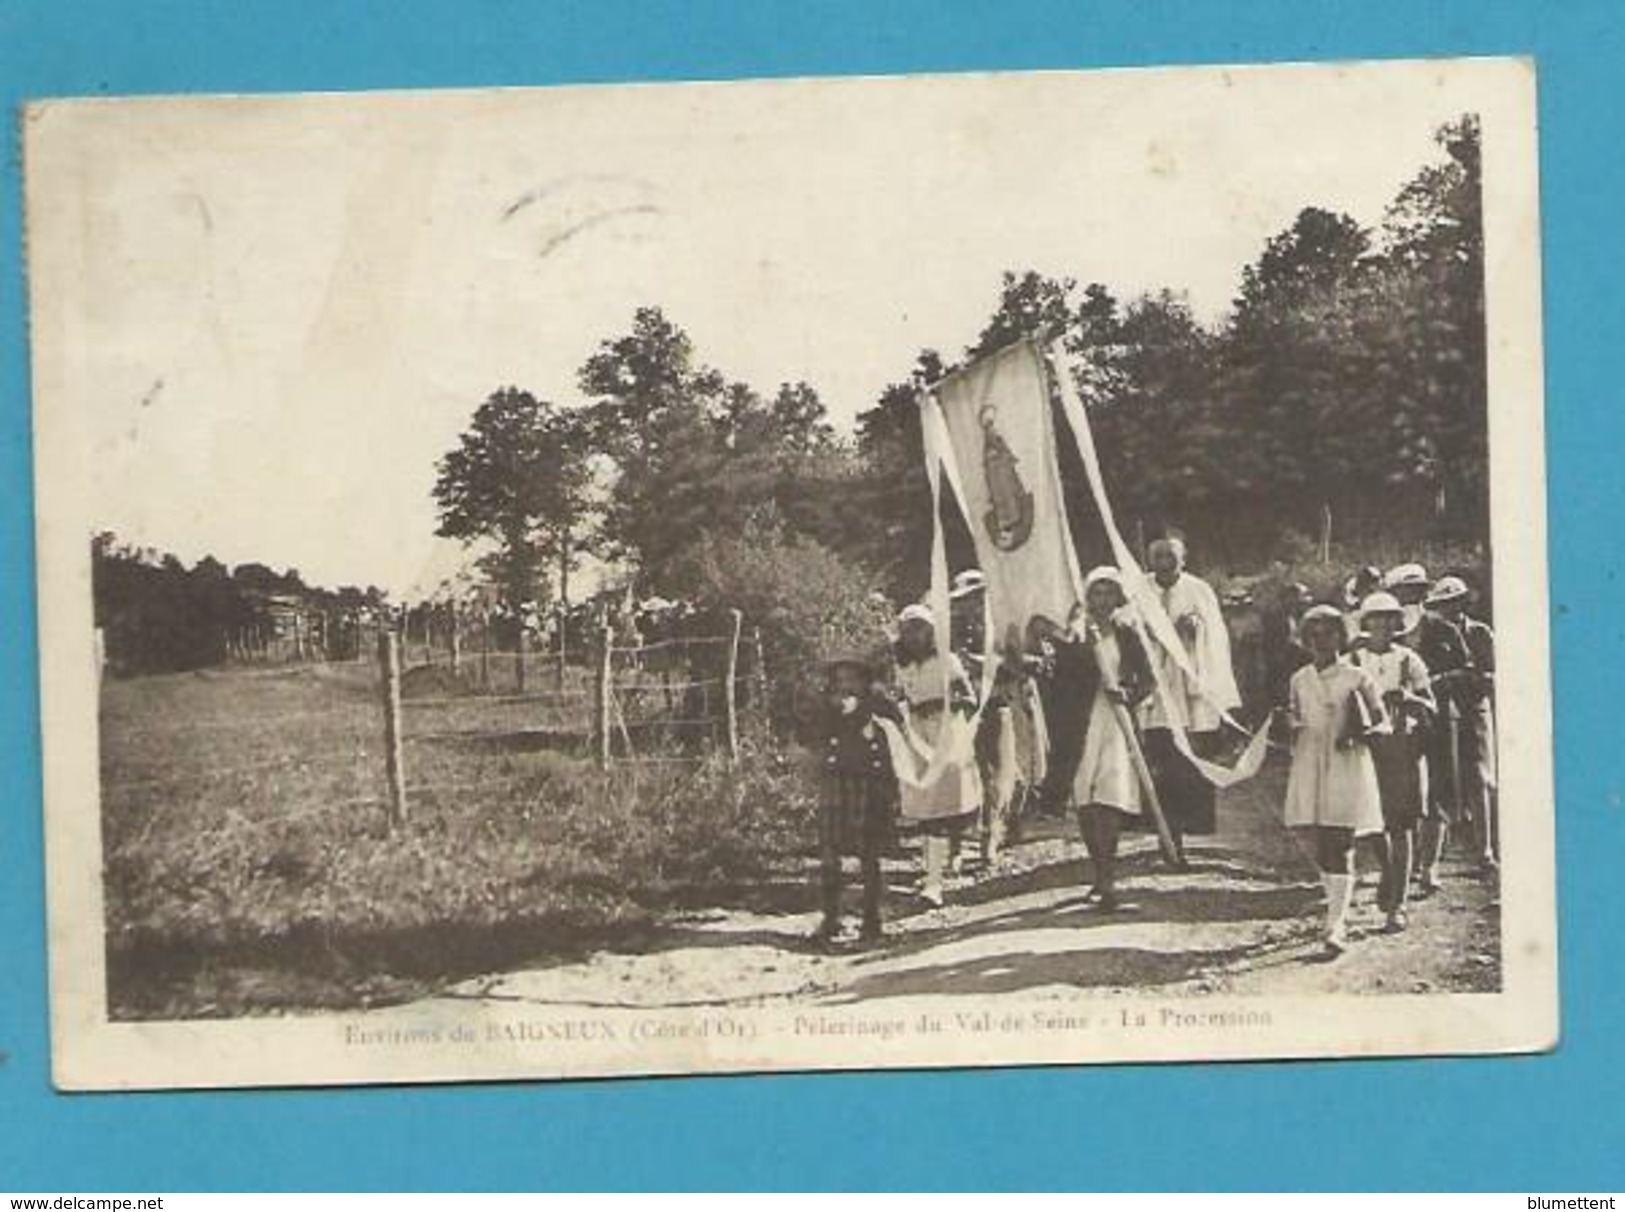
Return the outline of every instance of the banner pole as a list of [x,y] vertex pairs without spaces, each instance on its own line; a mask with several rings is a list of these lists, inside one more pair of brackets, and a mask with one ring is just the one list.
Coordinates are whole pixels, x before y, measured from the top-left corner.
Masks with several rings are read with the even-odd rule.
[[1158,836],[1159,848],[1164,859],[1171,864],[1177,864],[1179,860],[1178,850],[1170,830],[1144,754],[1125,706],[1121,703],[1113,702],[1113,713],[1128,745],[1130,756],[1145,793],[1148,808]]
[[1128,748],[1131,760],[1144,792],[1148,810],[1156,830],[1162,856],[1171,864],[1178,862],[1178,849],[1173,838],[1136,731],[1125,704],[1117,696],[1121,688],[1102,658],[1099,647],[1099,630],[1092,622],[1089,627],[1090,646],[1101,680],[1102,692],[1106,694],[1115,720]]

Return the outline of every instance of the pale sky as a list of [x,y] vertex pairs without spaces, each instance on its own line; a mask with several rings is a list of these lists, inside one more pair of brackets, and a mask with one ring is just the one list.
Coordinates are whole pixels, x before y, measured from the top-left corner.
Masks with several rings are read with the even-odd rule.
[[1218,69],[87,103],[59,105],[29,123],[31,239],[57,242],[78,271],[34,288],[63,291],[70,405],[84,410],[99,525],[182,556],[298,567],[311,583],[379,583],[398,593],[435,581],[458,562],[455,545],[434,539],[433,470],[490,390],[512,383],[563,404],[579,403],[575,371],[603,339],[626,332],[636,306],[657,303],[691,335],[703,360],[769,394],[787,379],[812,382],[844,427],[928,345],[953,355],[974,338],[995,304],[1001,270],[1029,268],[1108,284],[1119,297],[1164,286],[1185,291],[1204,320],[1224,314],[1246,263],[1307,204],[1344,211],[1373,226],[1400,185],[1437,154],[1430,134],[1473,103],[1458,76],[1425,64],[1342,68]]

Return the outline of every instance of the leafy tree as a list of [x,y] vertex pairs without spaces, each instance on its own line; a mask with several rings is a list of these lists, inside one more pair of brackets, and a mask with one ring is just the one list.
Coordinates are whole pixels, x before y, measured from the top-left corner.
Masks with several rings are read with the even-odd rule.
[[1381,368],[1403,445],[1397,455],[1402,474],[1422,484],[1436,497],[1446,521],[1463,533],[1483,533],[1488,523],[1487,440],[1487,356],[1485,332],[1480,124],[1470,113],[1440,128],[1434,138],[1445,154],[1443,161],[1425,167],[1403,188],[1385,216],[1383,238],[1386,251],[1384,361]]
[[878,571],[885,589],[898,601],[920,594],[928,574],[926,565],[933,531],[928,480],[925,472],[918,393],[947,373],[947,365],[937,350],[921,350],[908,377],[885,387],[874,406],[857,417],[857,448],[861,478],[852,496],[861,503],[865,523],[850,547],[862,562]]
[[272,595],[292,592],[303,585],[296,578],[291,582],[286,574],[277,572],[269,566],[257,561],[234,566],[231,575],[234,584],[241,590],[250,594]]
[[1123,526],[1151,534],[1187,525],[1186,520],[1209,507],[1223,478],[1215,445],[1222,428],[1213,396],[1216,367],[1216,339],[1195,320],[1185,297],[1166,290],[1133,299],[1111,327],[1111,346],[1083,365],[1090,370],[1105,371],[1091,377],[1088,399],[1107,486]]
[[1236,303],[1235,326],[1241,331],[1254,324],[1268,327],[1320,293],[1344,286],[1370,249],[1370,235],[1351,217],[1308,206],[1299,213],[1291,227],[1270,239],[1258,261],[1244,269],[1241,291]]
[[556,563],[558,597],[567,603],[569,576],[581,545],[590,510],[586,430],[580,418],[511,386],[494,392],[479,408],[457,447],[441,459],[433,492],[439,511],[438,534],[468,543],[483,539],[495,545],[480,565],[499,588],[502,605],[511,618],[524,617],[542,601],[547,589],[546,568],[549,561]]
[[722,442],[729,450],[747,452],[769,439],[770,417],[766,406],[758,393],[746,384],[735,382],[724,387],[714,418]]
[[1019,274],[1007,271],[1003,274],[1000,298],[993,314],[977,339],[967,350],[967,360],[974,360],[1006,347],[1023,337],[1046,333],[1059,336],[1075,326],[1078,310],[1074,300],[1077,284],[1073,278],[1050,278],[1031,269]]
[[810,383],[783,383],[770,401],[700,362],[688,335],[655,307],[637,311],[629,334],[603,342],[579,373],[581,388],[594,397],[595,435],[615,470],[606,529],[620,553],[632,559],[645,582],[682,592],[687,550],[708,534],[736,533],[756,519],[771,517],[786,530],[840,542],[855,522],[853,501],[841,487],[852,477],[853,457],[837,440],[824,403]]
[[264,599],[270,595],[297,597],[312,612],[336,605],[340,596],[304,583],[295,569],[279,573],[263,563],[245,563],[229,574],[223,562],[206,555],[190,569],[174,554],[122,543],[112,531],[95,533],[91,541],[92,592],[96,625],[103,630],[109,668],[115,675],[135,675],[193,670],[219,664],[227,660],[230,637],[241,627],[261,619]]
[[[1366,288],[1371,270],[1369,233],[1349,217],[1312,207],[1302,210],[1291,227],[1270,239],[1258,261],[1246,268],[1231,320],[1222,338],[1216,391],[1223,395],[1223,413],[1213,448],[1228,476],[1228,487],[1214,495],[1233,533],[1251,534],[1256,540],[1294,520],[1311,527],[1323,504],[1348,495],[1349,484],[1360,477],[1347,456],[1357,453],[1360,430],[1356,397],[1368,390],[1353,370],[1349,307]],[[1232,557],[1261,554],[1232,549]]]
[[827,409],[815,389],[804,381],[782,384],[768,409],[773,441],[782,452],[804,455],[827,451],[835,445],[835,432],[829,421]]
[[[1483,257],[1478,122],[1469,114],[1437,132],[1443,155],[1404,186],[1376,234],[1344,215],[1308,206],[1246,266],[1232,313],[1218,329],[1201,326],[1178,293],[1158,290],[1121,306],[1106,287],[1030,270],[1004,273],[993,311],[965,356],[978,358],[1036,331],[1058,336],[1091,417],[1111,496],[1125,531],[1185,530],[1203,554],[1239,566],[1263,560],[1296,533],[1316,530],[1322,506],[1332,506],[1339,533],[1393,534],[1399,525],[1420,538],[1418,519],[1434,511],[1450,536],[1482,535],[1487,526]],[[858,422],[872,540],[858,547],[904,593],[918,587],[931,522],[919,456],[916,391],[945,369],[938,360],[929,373],[892,386]],[[1070,519],[1085,560],[1099,554],[1098,521],[1076,457],[1062,441],[1058,460]]]
[[657,307],[644,307],[636,311],[630,333],[604,341],[582,367],[577,378],[582,392],[593,399],[591,422],[594,446],[612,462],[615,474],[603,523],[603,534],[616,553],[630,558],[645,572],[656,570],[693,522],[691,505],[673,499],[685,489],[701,487],[720,470],[732,432],[745,424],[760,407],[750,390],[728,384],[720,373],[699,363],[691,339]]

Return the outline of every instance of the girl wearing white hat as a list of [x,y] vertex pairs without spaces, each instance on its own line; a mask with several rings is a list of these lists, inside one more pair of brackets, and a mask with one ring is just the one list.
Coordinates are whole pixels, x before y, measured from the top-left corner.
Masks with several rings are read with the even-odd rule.
[[1378,907],[1385,913],[1388,932],[1403,931],[1408,924],[1407,903],[1414,859],[1416,830],[1423,814],[1423,738],[1437,708],[1427,668],[1418,653],[1394,640],[1403,623],[1403,606],[1393,594],[1376,591],[1365,598],[1360,609],[1361,629],[1367,640],[1353,655],[1354,664],[1371,678],[1381,695],[1393,731],[1372,736],[1370,746],[1377,774],[1385,831],[1381,850],[1382,878],[1378,893]]
[[1495,659],[1493,629],[1467,612],[1472,593],[1463,578],[1445,575],[1435,585],[1425,601],[1429,612],[1458,629],[1466,651],[1467,667],[1453,680],[1451,702],[1458,716],[1456,769],[1459,773],[1461,814],[1475,826],[1474,844],[1482,872],[1489,875],[1498,868],[1499,835],[1496,796],[1496,749],[1493,700]]
[[1118,570],[1100,566],[1085,578],[1083,613],[1073,621],[1071,642],[1082,642],[1088,654],[1082,665],[1094,675],[1083,754],[1073,782],[1073,802],[1078,805],[1080,830],[1093,865],[1094,883],[1089,897],[1105,912],[1119,908],[1115,887],[1115,871],[1119,836],[1125,819],[1142,815],[1141,787],[1125,726],[1134,727],[1124,707],[1131,710],[1153,689],[1150,661],[1134,629],[1115,617],[1128,601]]
[[[950,713],[974,714],[977,693],[957,656],[938,647],[936,618],[928,606],[916,604],[906,607],[898,616],[897,679],[911,729],[928,747],[948,743]],[[923,788],[900,783],[900,808],[904,823],[916,827],[924,834],[924,876],[920,894],[934,906],[944,902],[944,877],[954,836],[961,834],[982,806],[982,787],[973,752],[967,752],[963,760],[956,760]],[[949,698],[942,698],[945,679]]]
[[1414,649],[1427,665],[1438,709],[1427,731],[1427,805],[1419,836],[1417,871],[1417,894],[1429,896],[1439,890],[1438,871],[1452,827],[1473,819],[1467,785],[1469,772],[1462,766],[1461,736],[1466,705],[1464,695],[1473,676],[1473,658],[1459,626],[1441,611],[1439,588],[1449,589],[1454,577],[1443,577],[1432,590],[1424,589],[1418,600],[1424,612],[1414,630],[1399,639]]
[[1384,574],[1382,586],[1400,602],[1403,618],[1398,640],[1414,649],[1417,645],[1418,630],[1424,615],[1423,601],[1428,591],[1430,580],[1425,567],[1417,563],[1406,563],[1395,566]]
[[1340,655],[1345,638],[1343,617],[1335,607],[1320,605],[1304,614],[1300,632],[1313,660],[1294,674],[1289,685],[1289,709],[1294,741],[1284,815],[1286,824],[1310,832],[1326,893],[1325,951],[1328,958],[1339,956],[1347,947],[1346,920],[1355,882],[1353,860],[1356,838],[1381,833],[1383,826],[1376,772],[1368,746],[1369,735],[1386,723],[1382,701],[1370,677]]

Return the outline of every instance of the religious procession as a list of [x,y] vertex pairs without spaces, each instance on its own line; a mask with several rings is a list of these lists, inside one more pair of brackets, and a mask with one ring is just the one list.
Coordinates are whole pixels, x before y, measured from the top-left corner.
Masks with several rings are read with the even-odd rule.
[[[1071,375],[1053,371],[1063,355],[1027,339],[921,393],[922,425],[934,504],[956,503],[973,535],[977,565],[949,574],[940,508],[928,594],[900,608],[873,601],[887,615],[884,644],[836,654],[824,664],[819,941],[868,945],[885,937],[887,904],[884,854],[911,854],[917,867],[909,896],[937,910],[999,871],[1004,855],[1040,822],[1076,827],[1080,899],[1093,917],[1137,914],[1132,882],[1119,879],[1119,843],[1130,832],[1150,833],[1168,870],[1191,870],[1186,840],[1215,834],[1219,792],[1256,776],[1271,752],[1289,763],[1279,818],[1317,869],[1325,897],[1321,959],[1331,962],[1347,952],[1363,854],[1382,934],[1406,932],[1412,903],[1438,894],[1446,846],[1453,846],[1475,879],[1498,879],[1493,634],[1465,577],[1414,563],[1360,567],[1320,601],[1304,583],[1286,582],[1273,597],[1248,656],[1249,703],[1240,690],[1227,600],[1190,568],[1186,537],[1171,531],[1146,543],[1142,562],[1118,532]],[[1052,387],[1093,491],[1102,561],[1086,572],[1060,493],[1049,404]],[[861,897],[855,932],[844,909],[844,863],[855,856]]]

